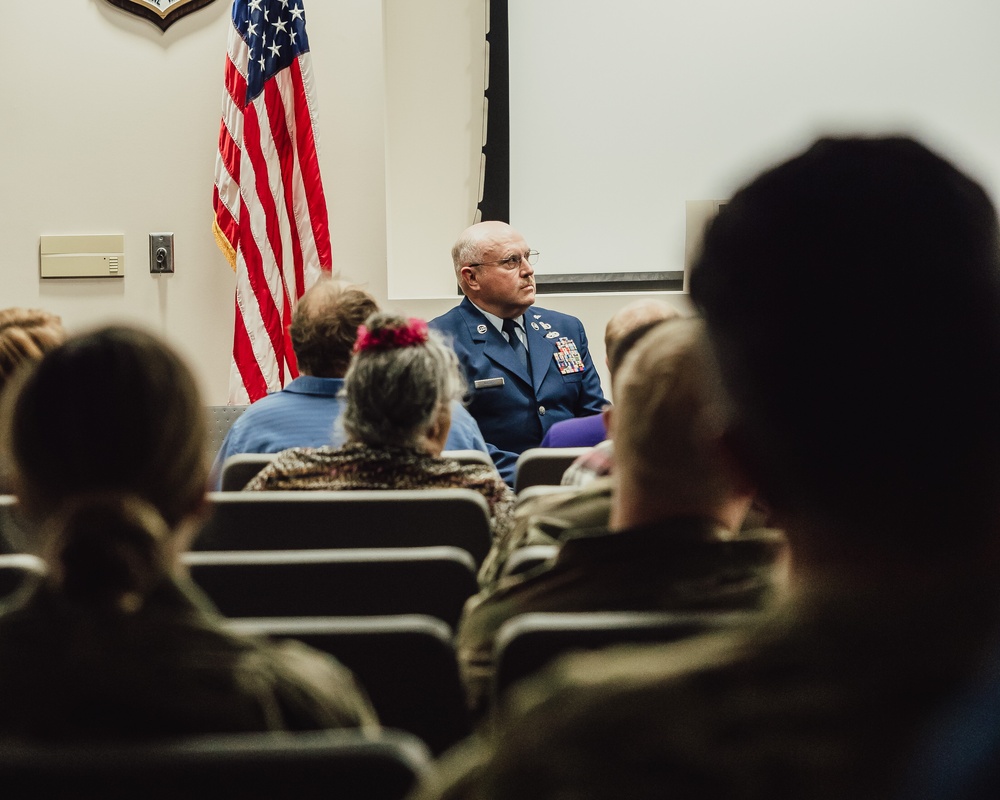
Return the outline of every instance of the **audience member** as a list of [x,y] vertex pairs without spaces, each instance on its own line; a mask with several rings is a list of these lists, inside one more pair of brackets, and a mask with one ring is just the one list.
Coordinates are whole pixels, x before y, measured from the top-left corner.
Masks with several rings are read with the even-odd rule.
[[503,579],[494,592],[482,592],[468,602],[457,635],[458,654],[473,711],[484,711],[492,678],[494,638],[502,623],[519,613],[537,611],[757,609],[767,600],[784,540],[775,530],[736,536],[751,501],[752,491],[720,456],[720,446],[709,426],[716,394],[699,320],[678,319],[659,323],[642,338],[616,379],[613,424],[621,464],[614,474],[610,522],[606,527],[565,531],[556,561],[526,574]]
[[154,337],[133,329],[112,327],[71,338],[17,377],[3,398],[4,456],[13,462],[16,492],[30,522],[25,545],[46,560],[46,577],[24,588],[0,613],[0,738],[57,740],[136,739],[206,733],[327,728],[375,724],[374,713],[349,674],[337,661],[297,643],[276,644],[226,633],[217,614],[184,575],[179,560],[197,526],[193,523],[203,504],[207,471],[203,409],[191,374],[177,356]]
[[0,310],[0,392],[21,364],[38,360],[46,352],[61,343],[65,338],[65,333],[60,317],[43,310],[14,307]]
[[[21,365],[39,360],[44,353],[61,343],[66,338],[60,317],[43,310],[14,307],[0,310],[0,394]],[[0,464],[0,493],[9,493],[11,489],[11,478],[6,472],[4,467]]]
[[584,328],[577,318],[535,306],[534,261],[538,254],[530,249],[522,235],[506,223],[488,220],[467,228],[451,250],[457,280],[465,298],[461,304],[429,323],[449,336],[471,389],[470,412],[475,417],[487,443],[496,449],[492,457],[505,480],[512,485],[517,456],[528,448],[538,446],[547,430],[556,422],[573,417],[599,414],[605,403],[598,373],[593,365]]
[[[221,471],[226,459],[240,453],[275,453],[294,447],[339,446],[347,438],[338,422],[345,406],[341,393],[359,327],[378,307],[373,297],[359,288],[342,286],[332,278],[323,278],[305,293],[295,307],[290,328],[290,335],[300,374],[283,389],[262,398],[250,406],[231,426],[216,457],[213,472],[216,487],[221,486]],[[488,450],[476,422],[459,401],[452,403],[452,424],[445,450]]]
[[1000,483],[1000,251],[996,211],[981,186],[922,145],[908,138],[822,139],[802,154],[768,171],[735,194],[710,226],[691,277],[691,297],[703,313],[734,407],[727,433],[730,448],[769,500],[775,520],[788,535],[792,569],[789,599],[752,630],[711,635],[670,647],[635,648],[563,662],[522,694],[506,723],[484,742],[457,753],[424,796],[492,798],[578,797],[883,798],[897,793],[928,725],[966,689],[990,651],[998,619],[998,502]]
[[[585,487],[595,480],[611,474],[613,467],[614,448],[612,439],[608,437],[595,445],[588,451],[582,454],[566,469],[561,480],[562,486]],[[659,321],[675,317],[677,313],[671,309],[671,314],[658,318],[652,313],[656,307],[648,310],[653,318],[642,321],[616,335],[608,349],[606,356],[613,392],[618,371],[626,356],[644,335],[657,325]],[[607,420],[613,409],[609,405],[602,413],[602,425],[607,428]]]
[[[610,367],[610,354],[624,335],[635,329],[657,321],[678,316],[678,311],[662,300],[651,298],[642,298],[626,305],[615,313],[606,324],[604,339],[605,343],[606,361]],[[593,447],[608,438],[603,414],[577,417],[557,422],[548,429],[540,444],[541,447]]]
[[503,540],[509,533],[515,496],[491,465],[464,465],[440,456],[450,428],[452,401],[462,396],[465,387],[456,357],[438,333],[419,320],[382,312],[371,316],[359,332],[355,356],[345,378],[346,405],[341,419],[349,441],[341,447],[294,448],[283,451],[248,484],[245,490],[327,490],[469,488],[481,492],[489,505],[495,539]]

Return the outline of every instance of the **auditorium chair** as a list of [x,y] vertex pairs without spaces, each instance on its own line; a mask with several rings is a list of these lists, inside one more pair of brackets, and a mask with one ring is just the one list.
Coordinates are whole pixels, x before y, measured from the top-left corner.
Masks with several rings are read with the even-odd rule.
[[231,631],[282,638],[293,638],[332,655],[351,670],[365,689],[384,726],[404,730],[420,737],[436,755],[470,734],[471,728],[450,630],[439,620],[424,616],[402,616],[370,617],[255,619],[229,620],[225,626]]
[[0,553],[16,553],[23,552],[25,548],[24,522],[17,504],[17,498],[10,494],[0,494]]
[[44,574],[45,570],[45,564],[41,559],[35,556],[26,554],[2,554],[0,558],[0,600],[7,599],[17,591],[27,579]]
[[453,547],[419,548],[263,551],[211,551],[189,552],[181,556],[195,583],[205,592],[225,617],[367,616],[403,614],[427,614],[455,628],[466,600],[477,591],[476,566],[467,551]]
[[150,742],[90,742],[84,743],[6,744],[0,751],[0,783],[4,797],[26,797],[64,800],[95,797],[104,800],[216,800],[233,797],[242,800],[317,800],[321,798],[364,798],[368,800],[403,800],[430,765],[430,752],[416,736],[400,731],[361,732],[356,730],[326,731],[253,733],[179,737]]
[[531,448],[521,453],[516,461],[514,487],[517,494],[526,488],[537,485],[559,485],[566,469],[582,454],[591,449],[586,447],[571,447],[567,448]]
[[225,492],[240,491],[265,467],[276,457],[277,453],[258,454],[253,452],[230,456],[226,459],[222,467],[221,482],[221,491]]
[[328,491],[215,492],[208,495],[209,517],[193,545],[195,550],[258,550],[453,546],[468,550],[478,566],[486,556],[492,541],[487,504],[482,495],[473,489],[441,489]]
[[514,617],[503,624],[497,634],[494,647],[495,667],[493,693],[494,703],[500,703],[507,689],[516,682],[537,672],[558,657],[572,652],[597,650],[615,645],[630,643],[669,643],[707,632],[746,625],[755,618],[754,612],[709,611],[705,612],[662,612],[617,611],[613,612],[531,612]]
[[466,465],[484,465],[489,466],[496,470],[495,465],[488,453],[474,449],[465,449],[461,450],[449,450],[441,452],[441,458],[448,458],[457,461],[461,464]]
[[210,455],[213,459],[218,452],[227,433],[233,423],[246,409],[249,405],[223,405],[206,407],[206,412],[208,432],[208,446]]

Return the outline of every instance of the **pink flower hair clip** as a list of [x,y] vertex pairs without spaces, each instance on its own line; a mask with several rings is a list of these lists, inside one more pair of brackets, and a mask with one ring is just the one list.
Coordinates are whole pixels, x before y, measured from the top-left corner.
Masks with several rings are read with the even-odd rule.
[[406,326],[394,328],[384,328],[375,332],[369,331],[365,325],[359,326],[357,339],[354,346],[355,353],[371,350],[386,350],[416,346],[426,343],[428,339],[428,326],[424,320],[417,318],[409,318]]

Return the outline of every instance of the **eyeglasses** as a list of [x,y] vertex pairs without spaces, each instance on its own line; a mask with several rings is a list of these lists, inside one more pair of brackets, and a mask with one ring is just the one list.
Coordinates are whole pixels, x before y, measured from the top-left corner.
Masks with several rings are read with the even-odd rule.
[[522,261],[526,260],[529,265],[535,265],[539,255],[539,251],[529,251],[524,254],[514,254],[505,259],[497,261],[472,263],[467,266],[472,267],[496,265],[502,266],[504,269],[511,270],[520,269]]

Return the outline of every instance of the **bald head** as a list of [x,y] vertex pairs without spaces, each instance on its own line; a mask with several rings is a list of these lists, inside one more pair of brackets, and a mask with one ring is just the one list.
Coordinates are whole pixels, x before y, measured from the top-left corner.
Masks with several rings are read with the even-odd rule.
[[350,363],[358,327],[379,308],[373,297],[359,288],[340,285],[338,281],[327,278],[319,281],[303,294],[294,311],[290,331],[293,348],[300,371],[304,374],[319,377],[343,378]]
[[452,258],[457,278],[461,281],[461,268],[482,261],[482,252],[493,244],[504,241],[514,236],[520,236],[513,227],[503,221],[484,221],[466,228],[459,236],[452,248]]
[[535,302],[534,270],[529,260],[530,249],[522,235],[507,223],[496,221],[485,221],[471,226],[462,232],[452,249],[452,257],[457,279],[464,294],[479,308],[504,319],[518,317]]

